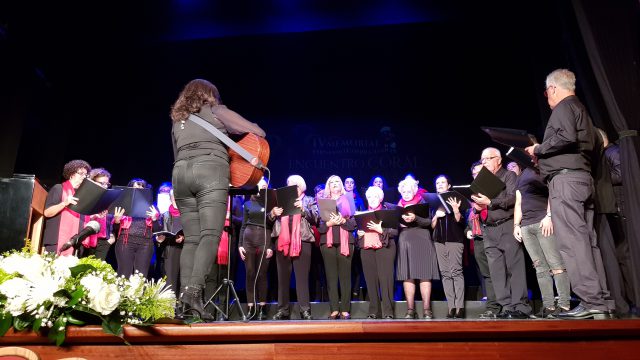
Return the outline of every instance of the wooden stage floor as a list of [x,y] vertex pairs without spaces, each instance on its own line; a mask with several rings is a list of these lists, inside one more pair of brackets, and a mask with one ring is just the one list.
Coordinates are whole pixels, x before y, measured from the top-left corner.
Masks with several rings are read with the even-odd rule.
[[59,348],[49,344],[47,339],[32,333],[10,331],[0,339],[0,346],[21,346],[35,351],[43,360],[76,357],[88,359],[243,359],[400,359],[458,359],[462,358],[479,359],[640,359],[640,319],[607,320],[448,320],[342,320],[221,322],[189,325],[161,324],[146,328],[125,327],[125,338],[131,345],[124,344],[122,339],[104,334],[100,326],[69,327],[65,346]]

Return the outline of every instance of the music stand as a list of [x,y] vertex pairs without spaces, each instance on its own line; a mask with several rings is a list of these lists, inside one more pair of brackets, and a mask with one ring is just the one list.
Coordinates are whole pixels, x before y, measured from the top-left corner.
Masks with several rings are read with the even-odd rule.
[[[235,303],[238,307],[240,314],[242,317],[242,321],[248,321],[247,316],[241,306],[239,298],[235,289],[233,280],[230,279],[231,271],[231,246],[234,232],[232,220],[231,218],[228,234],[229,234],[228,247],[228,256],[227,273],[226,278],[223,278],[222,283],[217,288],[212,295],[204,304],[203,308],[206,308],[208,304],[211,304],[217,311],[223,315],[224,320],[228,320],[230,316],[230,311],[233,304],[230,304],[230,292],[233,294]],[[231,197],[241,195],[251,195],[259,193],[257,186],[253,189],[246,189],[231,187],[229,189],[229,196]],[[226,289],[225,306],[225,312],[213,301],[215,298],[223,289]]]

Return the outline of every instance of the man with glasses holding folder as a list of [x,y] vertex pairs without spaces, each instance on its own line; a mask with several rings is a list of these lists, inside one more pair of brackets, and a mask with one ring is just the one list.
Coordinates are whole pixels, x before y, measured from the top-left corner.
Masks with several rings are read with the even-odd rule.
[[528,303],[528,295],[526,282],[524,254],[521,245],[513,235],[513,218],[515,202],[515,196],[516,174],[502,167],[502,159],[499,149],[490,147],[483,150],[481,160],[484,167],[500,179],[507,186],[498,195],[490,199],[484,194],[479,193],[471,196],[472,200],[477,204],[486,207],[488,211],[487,219],[483,224],[484,246],[490,271],[490,275],[498,304],[502,307],[501,312],[496,317],[503,319],[527,319],[533,310]]

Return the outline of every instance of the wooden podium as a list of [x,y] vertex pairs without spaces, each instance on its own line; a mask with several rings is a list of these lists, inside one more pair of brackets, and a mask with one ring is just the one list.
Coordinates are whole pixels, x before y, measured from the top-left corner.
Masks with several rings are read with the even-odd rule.
[[24,247],[26,238],[31,240],[31,249],[36,252],[40,251],[44,226],[44,210],[47,193],[34,175],[14,174],[13,178],[0,178],[0,223],[0,253],[14,249],[20,249]]

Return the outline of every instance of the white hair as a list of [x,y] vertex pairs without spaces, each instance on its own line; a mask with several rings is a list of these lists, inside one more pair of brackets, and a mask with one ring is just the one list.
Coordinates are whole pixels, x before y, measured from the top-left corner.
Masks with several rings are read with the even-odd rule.
[[398,183],[398,191],[401,192],[404,188],[409,187],[415,192],[417,191],[418,187],[418,183],[415,179],[411,178],[406,178]]
[[381,202],[384,198],[384,193],[382,189],[380,187],[376,186],[371,186],[366,190],[365,195],[365,197],[369,198],[371,196],[377,196],[380,200]]
[[287,178],[287,184],[294,184],[298,186],[304,194],[307,188],[306,183],[303,178],[299,175],[292,175]]
[[571,91],[575,91],[575,87],[576,79],[575,74],[569,70],[565,69],[557,69],[552,72],[547,76],[546,81],[546,87],[552,86],[556,86],[563,89]]

